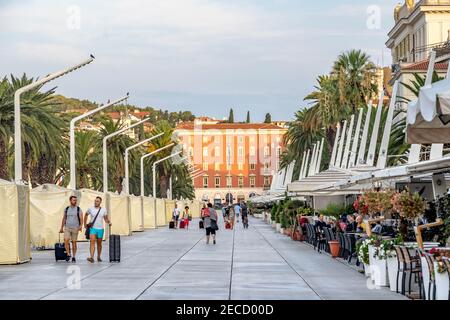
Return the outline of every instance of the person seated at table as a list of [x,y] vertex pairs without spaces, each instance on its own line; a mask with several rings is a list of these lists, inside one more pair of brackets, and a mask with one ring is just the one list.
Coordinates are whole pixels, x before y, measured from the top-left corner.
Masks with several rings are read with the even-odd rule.
[[372,232],[377,234],[381,234],[382,230],[383,229],[381,224],[380,222],[376,222],[375,226],[372,228]]
[[358,215],[356,218],[357,227],[356,228],[356,232],[360,233],[364,233],[365,231],[365,224],[363,220],[363,216],[362,215]]
[[355,220],[355,219],[354,215],[350,214],[348,215],[347,216],[347,222],[345,230],[347,232],[356,232],[358,225],[358,224]]

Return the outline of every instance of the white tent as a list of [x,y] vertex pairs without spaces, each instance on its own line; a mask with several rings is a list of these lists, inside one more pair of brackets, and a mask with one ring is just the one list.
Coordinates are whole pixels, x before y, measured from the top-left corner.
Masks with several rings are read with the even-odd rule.
[[144,220],[142,207],[143,203],[142,197],[139,197],[131,195],[130,197],[129,195],[130,214],[131,218],[131,227],[133,232],[139,232],[144,231]]
[[155,199],[150,197],[144,197],[143,200],[143,208],[144,224],[144,228],[149,229],[153,229],[156,227],[155,224],[155,215],[154,217],[155,211]]
[[108,192],[107,195],[107,208],[112,224],[111,230],[111,234],[126,236],[132,235],[131,221],[131,217],[129,207],[129,200],[128,196],[122,195],[118,195],[114,193]]
[[157,198],[156,201],[156,215],[157,225],[158,227],[165,226],[166,224],[166,207],[164,199],[161,199]]
[[30,228],[29,189],[27,186],[17,185],[13,183],[2,180],[0,180],[0,202],[1,206],[0,219],[0,264],[14,264],[27,262],[31,259],[30,242]]
[[45,184],[32,189],[30,193],[30,230],[31,242],[34,247],[43,248],[54,248],[54,244],[62,241],[62,235],[59,233],[65,208],[69,205],[69,198],[73,195],[80,196],[72,190],[49,184]]

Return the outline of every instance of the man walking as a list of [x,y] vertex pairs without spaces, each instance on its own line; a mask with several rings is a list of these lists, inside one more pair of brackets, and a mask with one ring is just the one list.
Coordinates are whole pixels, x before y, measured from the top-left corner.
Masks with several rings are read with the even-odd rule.
[[241,202],[242,216],[242,220],[244,229],[248,228],[248,208],[245,202]]
[[[64,239],[65,247],[67,254],[66,261],[69,262],[72,258],[72,262],[76,263],[77,241],[79,232],[81,231],[82,211],[77,205],[77,197],[72,195],[69,199],[70,204],[71,205],[65,208],[61,226],[60,233],[64,233]],[[72,250],[71,252],[70,242],[72,242]]]
[[204,219],[206,234],[206,244],[209,244],[211,236],[213,240],[213,244],[216,244],[216,232],[218,229],[218,217],[216,212],[211,203],[207,203],[207,214],[205,209],[204,215]]
[[236,222],[239,223],[239,216],[241,212],[241,208],[239,204],[240,203],[236,203],[235,207],[234,205],[234,209],[236,220]]
[[[91,263],[94,263],[95,244],[97,243],[97,261],[102,262],[101,256],[102,250],[102,244],[104,233],[104,226],[103,221],[109,224],[110,228],[112,225],[107,215],[106,209],[101,207],[102,199],[101,197],[96,197],[94,207],[89,208],[86,213],[84,220],[84,225],[86,229],[89,228],[90,244],[90,257],[86,259]],[[90,222],[91,223],[87,224],[88,216],[90,216]]]

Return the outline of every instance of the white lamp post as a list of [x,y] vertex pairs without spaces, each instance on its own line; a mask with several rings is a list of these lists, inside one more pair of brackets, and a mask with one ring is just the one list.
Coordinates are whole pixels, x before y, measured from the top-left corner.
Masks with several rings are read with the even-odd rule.
[[165,146],[149,153],[142,156],[140,160],[141,179],[141,196],[144,196],[144,159],[162,151],[170,147],[174,146],[174,142],[170,144]]
[[146,118],[146,119],[140,121],[128,127],[126,127],[111,134],[103,138],[103,189],[105,193],[108,192],[108,180],[107,159],[107,140],[111,138],[137,126],[145,122],[150,120],[150,118]]
[[129,147],[125,150],[125,191],[128,196],[129,193],[129,152],[133,149],[153,140],[163,135],[165,133],[163,132],[160,133],[147,139],[141,141]]
[[125,100],[129,97],[128,92],[126,96],[117,100],[98,107],[72,119],[70,123],[70,189],[76,190],[76,165],[75,150],[76,146],[75,141],[75,124],[79,121],[96,113],[104,109],[117,104]]
[[153,163],[152,167],[153,181],[153,197],[156,198],[156,176],[155,178],[156,172],[156,166],[160,163],[164,161],[174,157],[182,153],[182,151],[179,151],[168,156]]
[[22,183],[22,147],[21,128],[20,99],[20,95],[35,88],[45,84],[57,78],[65,75],[82,67],[90,63],[94,60],[94,56],[92,54],[90,58],[76,65],[55,73],[49,75],[43,78],[21,88],[15,91],[14,98],[14,126],[15,130],[14,135],[14,148],[15,158],[14,162],[15,174],[15,179],[16,183]]

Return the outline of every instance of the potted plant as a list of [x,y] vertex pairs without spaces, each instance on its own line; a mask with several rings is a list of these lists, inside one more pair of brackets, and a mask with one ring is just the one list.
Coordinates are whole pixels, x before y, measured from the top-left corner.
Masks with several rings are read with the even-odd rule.
[[376,252],[380,259],[386,259],[387,268],[388,272],[388,277],[390,290],[396,292],[398,288],[397,287],[399,282],[401,284],[401,274],[400,274],[398,283],[397,282],[398,263],[396,253],[394,246],[397,245],[403,245],[404,241],[403,240],[402,234],[398,233],[396,238],[388,240],[383,240],[383,243],[379,251]]
[[272,207],[271,209],[270,218],[272,226],[275,227],[276,223],[276,218],[278,207],[276,202],[275,202]]
[[433,255],[435,260],[434,265],[434,275],[436,287],[436,300],[449,300],[449,277],[447,267],[442,258],[444,252],[442,252],[437,248],[432,248],[428,253]]
[[[371,275],[373,275],[373,279],[376,286],[388,286],[392,281],[396,281],[396,268],[392,268],[394,264],[397,265],[397,261],[395,252],[394,245],[397,244],[395,240],[385,239],[377,237],[373,242],[373,251],[370,250],[369,252],[373,252],[373,257],[370,268],[371,270]],[[391,273],[388,272],[388,258],[391,265]]]
[[373,238],[368,238],[362,241],[358,242],[357,241],[356,248],[357,253],[358,257],[358,260],[362,262],[364,265],[364,269],[366,277],[370,276],[370,272],[369,253],[369,245],[371,245],[373,241]]

